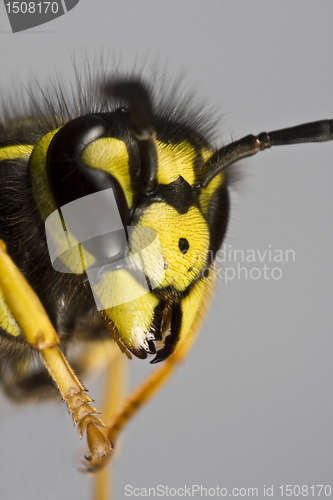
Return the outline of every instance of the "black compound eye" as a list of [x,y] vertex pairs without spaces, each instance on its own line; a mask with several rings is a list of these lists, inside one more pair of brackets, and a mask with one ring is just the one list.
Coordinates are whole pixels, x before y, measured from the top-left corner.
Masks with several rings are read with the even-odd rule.
[[183,238],[180,238],[178,243],[180,251],[184,254],[186,254],[189,248],[189,244],[187,239]]

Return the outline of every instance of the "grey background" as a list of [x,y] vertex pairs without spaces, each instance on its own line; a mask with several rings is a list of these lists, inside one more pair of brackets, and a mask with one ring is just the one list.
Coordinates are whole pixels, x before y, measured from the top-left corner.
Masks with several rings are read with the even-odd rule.
[[[127,428],[114,469],[115,499],[125,498],[124,489],[127,484],[137,487],[200,485],[207,487],[258,487],[262,498],[263,485],[275,487],[274,498],[279,498],[279,486],[283,484],[333,484],[332,255],[332,143],[276,148],[242,162],[243,178],[233,196],[233,213],[226,243],[238,249],[295,249],[297,262],[284,265],[282,280],[235,280],[226,285],[219,279],[211,308],[199,337],[187,360],[167,386],[137,417]],[[80,1],[75,9],[53,22],[24,33],[12,35],[4,6],[0,4],[1,94],[33,74],[43,83],[56,72],[66,80],[72,73],[71,55],[75,53],[78,60],[86,52],[89,57],[109,52],[125,68],[131,68],[136,61],[155,62],[172,77],[185,73],[185,82],[222,113],[221,139],[224,143],[244,135],[330,117],[333,113],[332,83],[333,79],[333,5],[331,1],[174,1]],[[82,447],[64,405],[55,404],[18,407],[10,405],[1,395],[0,428],[0,472],[1,498],[30,500],[90,498],[90,479],[75,471]],[[130,366],[130,385],[134,386],[152,367],[135,359]],[[91,395],[97,399],[101,379],[88,383]]]

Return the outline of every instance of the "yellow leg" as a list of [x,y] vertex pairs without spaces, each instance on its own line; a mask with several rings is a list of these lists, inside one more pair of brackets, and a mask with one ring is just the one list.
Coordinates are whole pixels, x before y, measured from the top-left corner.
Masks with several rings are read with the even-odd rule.
[[49,373],[53,379],[68,406],[69,412],[73,414],[74,425],[78,424],[80,439],[86,429],[88,446],[91,454],[89,458],[95,462],[102,461],[109,457],[113,451],[111,444],[107,438],[98,427],[104,426],[101,420],[94,416],[93,413],[100,413],[91,405],[92,399],[85,392],[86,390],[81,383],[58,346],[59,340],[57,335],[42,305],[32,289],[6,252],[6,246],[0,239],[0,286],[5,300],[29,343],[38,350],[43,361]]
[[[118,410],[123,402],[127,377],[127,359],[121,351],[116,343],[112,343],[113,355],[110,363],[107,369],[105,385],[103,392],[103,402],[102,413],[103,421],[106,422],[112,418]],[[111,498],[112,482],[112,471],[110,466],[103,468],[97,472],[94,479],[93,492],[93,500],[107,500]]]
[[[103,401],[102,413],[103,421],[107,421],[114,417],[114,416],[123,402],[127,376],[127,359],[121,351],[116,343],[112,343],[112,358],[107,369],[105,386],[103,392]],[[93,495],[93,500],[107,500],[111,498],[112,480],[111,466],[105,467],[98,471],[94,478]]]
[[[143,405],[157,393],[172,375],[177,365],[183,361],[192,345],[200,325],[196,322],[195,328],[191,328],[187,336],[177,351],[173,354],[135,390],[125,401],[123,405],[114,416],[112,415],[105,430],[103,429],[110,443],[114,445],[124,427]],[[104,460],[91,460],[86,470],[89,472],[97,472],[102,476],[95,492],[94,500],[105,500],[109,497],[104,485],[106,480],[107,469],[99,470],[108,462],[108,457]],[[116,368],[114,372],[112,367],[112,374],[115,385],[111,393],[113,397],[116,392],[116,389],[120,381],[124,379],[123,375],[117,373]],[[109,398],[109,404],[112,409],[110,413],[114,413],[116,409],[117,401],[114,397]],[[111,387],[106,391],[109,395]]]
[[168,358],[163,363],[159,368],[155,371],[137,388],[133,392],[125,401],[122,407],[114,417],[107,423],[107,436],[110,442],[115,443],[124,427],[143,405],[149,401],[162,387],[172,375],[177,366],[185,359],[195,339],[196,335],[200,328],[202,320],[213,290],[213,286],[207,288],[207,292],[200,304],[197,316],[198,319],[192,325],[185,339],[175,352]]
[[[120,385],[124,378],[122,370],[123,361],[121,352],[114,358],[108,380],[112,381],[107,388],[107,394],[112,393],[113,398],[107,398],[106,416],[111,419],[106,429],[98,429],[105,426],[101,421],[91,413],[100,413],[90,405],[92,401],[63,354],[57,346],[59,339],[41,303],[30,286],[7,254],[5,245],[0,239],[0,287],[6,302],[22,330],[28,342],[40,352],[41,358],[67,404],[70,413],[73,413],[74,424],[78,424],[80,439],[86,429],[89,452],[87,471],[98,471],[101,475],[96,483],[94,500],[106,500],[108,494],[106,477],[107,471],[100,470],[105,465],[113,452],[112,444],[117,440],[121,431],[142,405],[152,398],[155,394],[171,376],[177,365],[184,360],[194,340],[200,326],[198,321],[190,329],[186,337],[178,349],[128,397],[119,411],[114,415],[122,398]],[[207,295],[201,302],[197,317],[201,319],[209,297]]]
[[120,433],[132,417],[137,413],[139,409],[153,397],[162,387],[172,375],[177,365],[183,361],[187,354],[195,338],[195,332],[191,330],[182,344],[168,359],[164,361],[162,365],[149,376],[143,382],[139,387],[135,389],[131,395],[126,399],[123,406],[111,421],[107,424],[107,438],[114,444],[117,440]]

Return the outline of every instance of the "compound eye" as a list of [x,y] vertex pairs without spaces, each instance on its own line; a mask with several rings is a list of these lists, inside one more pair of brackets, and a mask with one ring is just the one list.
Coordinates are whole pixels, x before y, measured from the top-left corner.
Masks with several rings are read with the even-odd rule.
[[182,254],[186,254],[189,249],[189,245],[188,240],[184,238],[180,238],[178,244],[180,250]]

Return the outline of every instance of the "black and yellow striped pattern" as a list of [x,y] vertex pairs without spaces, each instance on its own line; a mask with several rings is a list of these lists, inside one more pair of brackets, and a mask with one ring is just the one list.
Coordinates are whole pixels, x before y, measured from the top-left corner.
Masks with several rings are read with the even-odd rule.
[[[103,172],[104,178],[111,181],[115,191],[125,199],[127,223],[134,228],[130,254],[140,267],[137,255],[136,236],[141,227],[149,227],[157,232],[163,258],[163,277],[156,288],[144,294],[134,275],[124,269],[104,274],[98,285],[101,303],[107,290],[114,289],[119,303],[128,289],[137,290],[138,298],[104,310],[103,315],[97,312],[84,270],[96,264],[95,256],[90,254],[83,244],[79,245],[82,257],[78,267],[68,251],[61,256],[69,274],[63,275],[53,270],[47,252],[44,223],[51,214],[60,208],[59,199],[72,200],[85,194],[84,181],[71,183],[72,167],[68,168],[68,173],[58,183],[55,171],[56,186],[50,180],[49,174],[55,139],[70,149],[76,140],[75,122],[68,121],[41,133],[37,126],[35,131],[31,119],[21,120],[18,133],[14,124],[9,124],[8,131],[0,143],[0,171],[6,185],[0,185],[0,195],[3,202],[0,206],[0,237],[6,242],[9,252],[40,298],[56,329],[67,342],[83,333],[89,337],[105,336],[106,326],[125,349],[140,357],[157,352],[156,361],[166,358],[185,337],[191,326],[196,320],[197,311],[209,285],[208,274],[226,229],[228,214],[227,178],[224,173],[219,173],[206,188],[198,188],[205,173],[205,164],[212,154],[212,150],[206,140],[198,132],[164,118],[156,118],[157,187],[153,195],[141,197],[139,174],[141,166],[140,154],[132,136],[128,113],[123,108],[109,112],[83,117],[89,129],[89,116],[96,116],[95,121],[102,120],[107,132],[100,134],[77,150],[78,171],[87,171],[91,179]],[[20,330],[5,301],[0,294],[0,335],[13,339],[20,338]],[[147,268],[142,268],[149,280],[157,279],[153,261]],[[30,142],[19,144],[17,139],[19,134],[30,138]],[[11,184],[14,192],[11,206],[9,203]],[[92,323],[95,327],[89,332]]]

